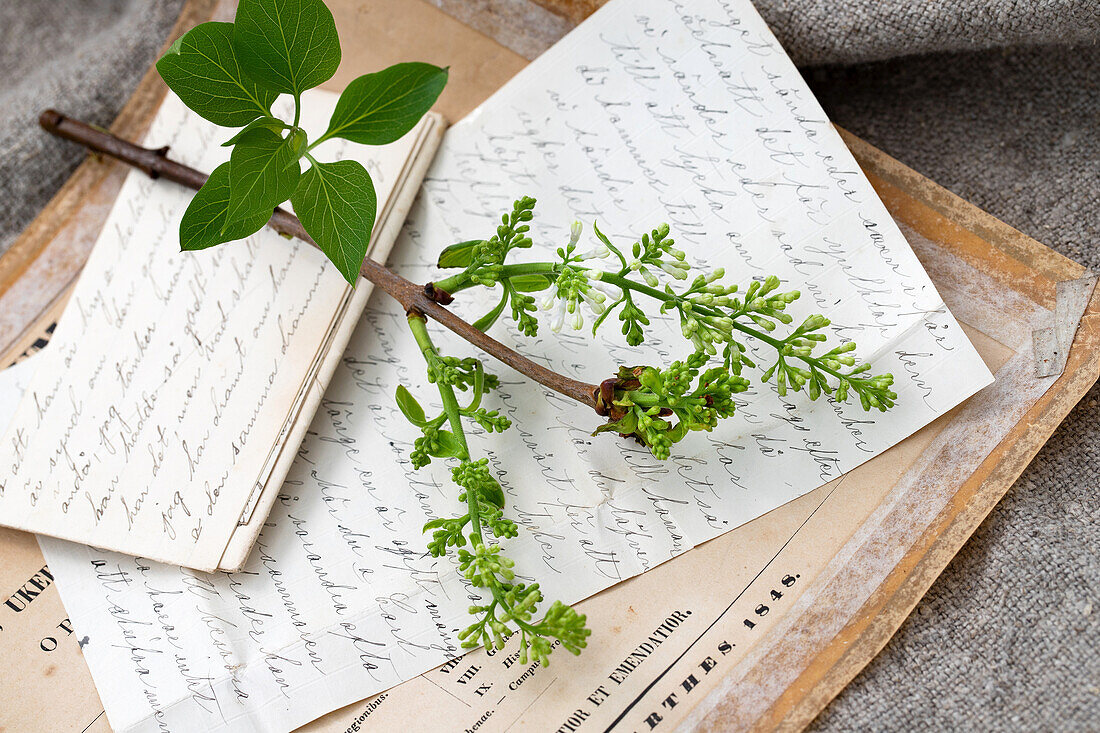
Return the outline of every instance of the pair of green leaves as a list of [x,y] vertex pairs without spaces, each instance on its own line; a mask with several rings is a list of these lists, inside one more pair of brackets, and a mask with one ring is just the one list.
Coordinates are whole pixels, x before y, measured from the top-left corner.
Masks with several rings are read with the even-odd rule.
[[[377,208],[376,192],[368,172],[358,161],[318,162],[309,150],[326,139],[337,137],[368,145],[387,145],[411,130],[437,99],[447,81],[447,70],[423,63],[404,63],[355,79],[341,94],[327,131],[311,144],[297,123],[301,93],[330,79],[340,64],[341,50],[333,16],[322,0],[241,0],[233,23],[208,22],[195,27],[178,40],[156,65],[163,79],[188,107],[208,120],[224,127],[244,127],[225,144],[233,147],[230,160],[213,171],[184,214],[180,229],[181,250],[199,250],[246,237],[263,227],[275,208],[289,199],[306,230],[348,281],[354,284],[368,248]],[[293,95],[296,107],[292,124],[272,116],[271,105],[283,93]],[[311,165],[303,174],[302,157]]]
[[[456,457],[462,455],[464,450],[457,438],[452,432],[438,427],[438,420],[429,422],[423,408],[412,394],[403,385],[399,385],[396,390],[396,401],[400,410],[409,422],[425,431],[425,452],[433,457],[442,458]],[[429,433],[431,440],[427,440]]]

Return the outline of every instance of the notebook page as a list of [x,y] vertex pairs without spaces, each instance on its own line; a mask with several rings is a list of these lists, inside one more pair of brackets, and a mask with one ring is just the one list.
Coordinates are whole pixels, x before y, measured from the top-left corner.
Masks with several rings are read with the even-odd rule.
[[[197,253],[178,252],[178,225],[192,192],[134,171],[126,180],[53,338],[54,355],[37,371],[0,448],[0,523],[207,570],[215,569],[252,490],[270,472],[269,457],[308,378],[351,290],[319,251],[265,229],[243,241]],[[175,158],[201,170],[211,170],[228,157],[227,132],[199,118],[170,93],[146,135],[150,145],[168,145]],[[320,153],[330,158],[356,156],[376,173],[379,207],[383,207],[409,152],[411,137],[383,150],[331,140]],[[326,125],[337,95],[317,90],[304,98],[303,126],[317,135]]]

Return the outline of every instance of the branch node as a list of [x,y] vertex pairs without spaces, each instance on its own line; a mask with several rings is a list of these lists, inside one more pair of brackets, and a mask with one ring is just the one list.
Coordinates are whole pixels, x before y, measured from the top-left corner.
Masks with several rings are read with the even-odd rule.
[[597,414],[605,417],[609,416],[611,412],[615,389],[618,382],[618,378],[611,378],[603,381],[594,392],[593,399],[595,404],[594,409]]
[[438,287],[434,283],[430,282],[424,286],[424,293],[429,299],[441,305],[449,305],[454,299],[452,294]]

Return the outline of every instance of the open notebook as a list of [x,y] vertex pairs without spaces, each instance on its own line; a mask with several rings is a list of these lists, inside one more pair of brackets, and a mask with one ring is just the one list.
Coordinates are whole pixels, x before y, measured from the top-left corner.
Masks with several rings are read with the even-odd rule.
[[[242,566],[264,522],[335,367],[367,301],[371,284],[361,280],[353,290],[319,251],[266,228],[245,240],[198,253],[178,252],[178,224],[193,192],[130,172],[56,330],[48,355],[41,358],[0,446],[0,524],[201,570],[234,570]],[[371,148],[333,139],[317,149],[320,159],[356,158],[369,169],[376,187],[378,210],[369,256],[385,260],[442,136],[443,118],[431,114],[395,144]],[[149,146],[169,145],[175,159],[207,172],[228,158],[229,150],[219,145],[229,134],[191,112],[169,93],[145,138]],[[338,95],[317,90],[303,97],[303,127],[312,131],[324,130]]]

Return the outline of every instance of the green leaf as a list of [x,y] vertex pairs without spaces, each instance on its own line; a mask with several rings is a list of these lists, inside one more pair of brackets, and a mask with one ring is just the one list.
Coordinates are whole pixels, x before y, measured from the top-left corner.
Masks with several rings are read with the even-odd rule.
[[552,279],[545,275],[539,274],[530,274],[513,276],[508,279],[509,284],[516,292],[536,292],[544,290],[552,284]]
[[254,120],[239,131],[231,138],[222,144],[222,147],[231,147],[235,145],[248,133],[253,129],[262,128],[269,129],[278,133],[285,129],[289,129],[290,125],[274,117],[268,116],[263,116]]
[[295,212],[306,230],[349,282],[354,285],[368,249],[376,212],[376,196],[373,183],[366,169],[357,161],[345,160],[329,163],[314,163],[302,176],[298,187],[291,199]]
[[[494,308],[479,319],[473,325],[473,327],[483,332],[487,331],[499,318],[503,311],[506,304],[507,304],[509,295],[507,290],[505,290],[500,301]],[[475,394],[480,393],[475,388]]]
[[426,424],[425,412],[417,401],[403,385],[399,385],[396,390],[396,400],[399,408],[405,417],[413,424],[421,427]]
[[471,240],[453,244],[442,250],[437,261],[438,268],[454,268],[465,267],[472,263],[474,247],[485,240]]
[[437,434],[437,449],[429,451],[430,455],[442,458],[459,456],[462,452],[462,447],[458,440],[452,432],[445,430],[440,430]]
[[341,55],[339,39],[332,14],[321,0],[240,0],[235,18],[232,42],[246,74],[264,87],[298,96],[305,90],[319,85],[333,76],[340,63]]
[[499,508],[503,509],[505,505],[505,497],[502,489],[496,481],[492,479],[491,483],[480,484],[479,488],[482,498],[493,504]]
[[180,225],[180,244],[183,251],[201,250],[226,242],[244,238],[261,229],[270,217],[271,212],[260,213],[252,217],[228,223],[226,217],[229,200],[230,162],[216,167],[206,182],[192,199],[185,212]]
[[378,72],[361,76],[351,82],[340,96],[324,138],[339,137],[363,144],[382,145],[395,141],[412,129],[435,102],[447,82],[448,70],[424,63],[413,62],[396,64]]
[[242,135],[232,152],[230,160],[230,197],[228,215],[229,223],[238,219],[247,219],[264,211],[269,218],[274,208],[288,199],[297,188],[301,172],[299,157],[304,149],[305,133],[295,128],[285,139],[274,131],[265,127],[256,127]]
[[207,22],[194,27],[174,43],[156,65],[158,71],[168,86],[186,105],[204,118],[221,126],[240,127],[260,116],[270,114],[270,106],[279,94],[260,87],[243,73],[231,42],[233,27],[231,23]]

